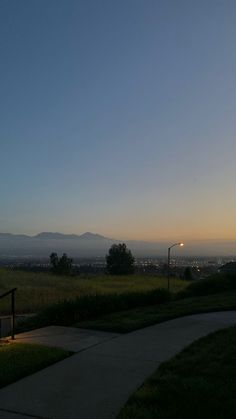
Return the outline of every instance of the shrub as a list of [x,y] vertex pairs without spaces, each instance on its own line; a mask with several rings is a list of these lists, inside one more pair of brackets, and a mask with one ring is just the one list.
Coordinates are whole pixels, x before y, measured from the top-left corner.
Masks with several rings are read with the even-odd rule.
[[218,293],[232,290],[236,290],[236,274],[229,273],[225,274],[219,274],[213,275],[206,279],[199,280],[192,283],[184,290],[177,294],[181,298],[185,297],[200,296]]
[[165,303],[171,299],[171,294],[165,289],[150,290],[152,291],[143,292],[116,294],[101,294],[82,296],[74,300],[70,300],[53,304],[49,306],[36,315],[21,322],[18,327],[19,331],[38,327],[42,327],[54,324],[67,326],[82,320],[92,319],[105,314],[111,313],[148,305]]
[[185,268],[184,273],[184,279],[190,281],[193,279],[192,270],[190,266],[189,266]]

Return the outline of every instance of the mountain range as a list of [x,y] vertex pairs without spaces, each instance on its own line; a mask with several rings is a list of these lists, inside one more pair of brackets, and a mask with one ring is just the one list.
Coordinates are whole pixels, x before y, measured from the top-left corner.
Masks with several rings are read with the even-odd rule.
[[[116,244],[123,241],[105,237],[99,234],[88,232],[80,235],[72,234],[64,234],[55,232],[42,232],[34,236],[30,236],[22,234],[18,235],[7,233],[0,233],[0,257],[45,257],[49,256],[51,252],[56,252],[60,254],[64,252],[73,257],[103,257],[107,254],[109,249],[112,244]],[[177,248],[173,249],[172,253],[179,256],[232,256],[236,255],[236,241],[212,240],[192,241],[185,242],[184,248]],[[166,255],[168,246],[173,243],[167,242],[149,242],[133,240],[126,240],[124,241],[136,257],[161,256]]]

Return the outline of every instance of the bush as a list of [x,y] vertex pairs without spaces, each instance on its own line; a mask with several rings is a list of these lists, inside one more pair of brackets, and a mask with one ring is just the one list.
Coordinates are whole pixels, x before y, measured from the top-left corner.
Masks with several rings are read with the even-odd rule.
[[193,279],[192,270],[190,266],[189,266],[185,268],[184,273],[184,279],[188,281],[191,281]]
[[177,294],[181,298],[185,297],[200,296],[218,293],[232,290],[236,290],[236,274],[229,273],[225,274],[219,274],[213,275],[206,279],[200,280],[192,283],[184,290]]
[[171,294],[165,289],[150,290],[152,291],[143,292],[116,294],[100,294],[83,296],[76,299],[57,303],[49,306],[45,309],[36,315],[21,322],[18,327],[19,331],[39,327],[47,326],[52,324],[57,325],[62,325],[66,326],[71,325],[79,321],[91,319],[106,314],[125,310],[148,305],[165,303],[171,299]]

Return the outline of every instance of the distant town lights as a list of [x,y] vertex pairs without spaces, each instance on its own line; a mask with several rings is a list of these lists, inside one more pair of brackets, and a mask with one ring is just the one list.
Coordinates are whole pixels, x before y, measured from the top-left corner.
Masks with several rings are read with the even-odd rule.
[[183,247],[184,245],[184,243],[183,242],[173,243],[169,248],[168,246],[168,255],[167,264],[168,280],[168,292],[170,289],[170,252],[173,247],[178,246]]

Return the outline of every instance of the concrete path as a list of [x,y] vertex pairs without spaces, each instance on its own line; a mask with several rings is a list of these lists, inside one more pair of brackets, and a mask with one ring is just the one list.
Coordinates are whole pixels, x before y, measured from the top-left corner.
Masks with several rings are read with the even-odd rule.
[[120,335],[116,333],[110,333],[83,329],[68,327],[54,326],[50,326],[34,330],[30,332],[21,333],[15,336],[15,342],[29,343],[33,343],[56,347],[60,347],[74,352],[79,352],[102,343],[108,340],[115,338]]
[[0,419],[25,419],[29,418],[48,419],[110,419],[115,418],[127,399],[158,366],[162,362],[167,360],[193,341],[218,329],[236,324],[236,311],[193,315],[166,322],[124,335],[116,336],[83,350],[68,358],[33,375],[19,381],[0,390]]

